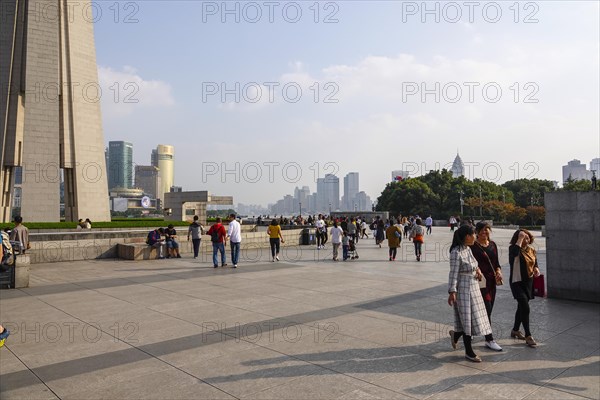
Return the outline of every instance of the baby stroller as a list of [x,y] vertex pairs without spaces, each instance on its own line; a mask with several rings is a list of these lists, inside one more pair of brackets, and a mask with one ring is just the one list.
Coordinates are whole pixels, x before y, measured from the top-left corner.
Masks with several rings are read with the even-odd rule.
[[352,260],[360,258],[356,249],[355,241],[352,237],[349,241],[348,253],[349,257]]

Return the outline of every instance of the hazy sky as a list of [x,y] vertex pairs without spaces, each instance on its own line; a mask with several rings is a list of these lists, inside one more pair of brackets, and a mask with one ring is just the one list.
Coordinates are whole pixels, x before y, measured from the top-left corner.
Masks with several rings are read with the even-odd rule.
[[158,143],[175,145],[175,184],[187,190],[207,190],[216,195],[234,195],[234,202],[268,204],[306,184],[316,191],[316,178],[334,172],[341,178],[348,172],[360,172],[360,187],[375,200],[391,176],[392,169],[407,169],[418,175],[451,163],[458,148],[471,178],[480,177],[500,183],[520,177],[561,180],[561,166],[574,157],[587,164],[600,154],[599,99],[599,3],[595,1],[479,2],[428,2],[425,10],[422,2],[371,1],[301,2],[104,1],[96,3],[96,45],[101,85],[105,140],[127,140],[134,144],[134,162],[144,165],[150,164],[150,152]]

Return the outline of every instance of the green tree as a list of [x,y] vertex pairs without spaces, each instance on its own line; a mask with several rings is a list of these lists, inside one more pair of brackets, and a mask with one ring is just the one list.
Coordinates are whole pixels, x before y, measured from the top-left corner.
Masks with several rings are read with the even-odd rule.
[[573,180],[569,175],[569,179],[564,183],[562,190],[565,191],[591,191],[592,189],[592,184],[590,180]]
[[519,179],[517,180],[507,181],[501,186],[512,192],[516,205],[525,208],[531,205],[541,205],[544,201],[544,193],[555,191],[554,183],[548,180],[532,179]]
[[436,214],[446,214],[450,212],[456,212],[460,207],[460,199],[459,195],[460,191],[455,189],[455,179],[450,171],[443,169],[441,170],[431,171],[427,174],[420,177],[416,178],[428,186],[433,195],[431,206],[433,210],[436,210]]
[[379,211],[390,211],[392,215],[424,214],[428,212],[432,209],[431,204],[435,201],[435,197],[429,186],[417,179],[406,179],[400,182],[395,182],[387,184],[384,190],[378,200],[376,209]]

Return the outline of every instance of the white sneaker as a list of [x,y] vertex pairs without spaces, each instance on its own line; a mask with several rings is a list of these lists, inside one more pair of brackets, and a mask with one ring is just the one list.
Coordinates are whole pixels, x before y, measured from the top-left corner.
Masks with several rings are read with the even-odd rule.
[[502,348],[494,341],[496,340],[491,340],[493,341],[486,341],[485,344],[487,347],[493,350],[498,351],[502,351]]
[[275,259],[278,261],[279,261],[279,257],[277,255]]

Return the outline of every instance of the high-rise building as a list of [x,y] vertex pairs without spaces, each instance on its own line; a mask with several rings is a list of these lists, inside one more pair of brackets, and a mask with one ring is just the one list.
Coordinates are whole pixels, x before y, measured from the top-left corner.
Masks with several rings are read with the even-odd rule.
[[465,172],[465,167],[463,162],[457,151],[457,154],[453,162],[451,170],[453,178],[457,178],[461,176],[464,176]]
[[336,211],[340,209],[339,186],[339,178],[332,174],[326,174],[324,178],[317,178],[317,211],[327,213],[331,211]]
[[157,149],[152,149],[151,156],[151,166],[154,166],[158,168],[158,154]]
[[357,194],[356,199],[357,207],[357,211],[371,211],[372,209],[372,202],[369,196],[363,191],[362,191]]
[[310,195],[310,188],[307,186],[303,186],[301,189],[297,187],[295,188],[294,193],[294,198],[295,206],[297,206],[299,211],[301,206],[305,212],[309,209],[308,199]]
[[[94,97],[94,89],[99,88],[93,24],[83,10],[90,9],[91,0],[83,0],[72,8],[67,0],[51,2],[3,0],[0,28],[0,119],[3,129],[0,145],[0,221],[10,221],[15,168],[23,167],[21,214],[26,221],[53,222],[60,220],[60,192],[61,176],[64,176],[65,217],[67,221],[76,221],[80,218],[89,218],[93,221],[110,221],[105,161],[103,157],[104,142],[99,97]],[[44,14],[40,19],[40,6],[54,5],[44,8]]]
[[116,188],[124,188],[128,189],[133,188],[133,146],[131,143],[123,141],[110,141],[108,148],[108,161],[107,165],[108,181],[109,190]]
[[591,179],[592,175],[591,171],[588,171],[585,164],[582,164],[580,160],[575,159],[570,161],[569,161],[567,165],[562,167],[562,171],[563,183],[564,183],[570,178],[573,180],[580,180]]
[[158,145],[156,149],[152,151],[151,160],[153,166],[158,167],[160,180],[160,189],[156,196],[157,198],[163,200],[164,194],[170,192],[171,187],[174,186],[174,147],[169,145]]
[[590,171],[595,171],[596,177],[600,179],[600,158],[595,158],[590,161]]
[[155,199],[160,187],[160,183],[159,170],[156,166],[135,166],[135,187],[143,190],[144,194],[145,194]]
[[354,210],[356,202],[356,196],[359,192],[359,172],[352,172],[347,174],[344,178],[344,192],[342,206],[345,210]]

